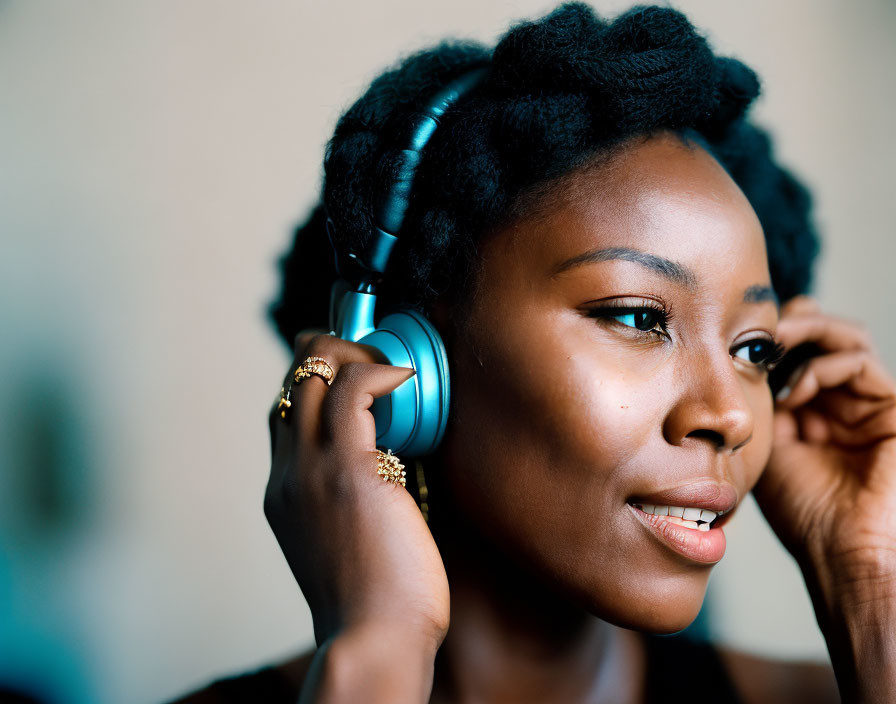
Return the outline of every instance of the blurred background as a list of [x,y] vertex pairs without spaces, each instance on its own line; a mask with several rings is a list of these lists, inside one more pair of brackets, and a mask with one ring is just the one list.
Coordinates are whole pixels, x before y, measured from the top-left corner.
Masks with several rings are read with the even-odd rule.
[[[515,20],[540,16],[556,4],[521,0],[385,0],[362,2],[171,0],[0,1],[0,563],[0,682],[29,691],[49,702],[157,702],[225,675],[260,666],[313,644],[308,610],[261,511],[269,460],[266,416],[289,359],[265,318],[265,307],[277,289],[275,261],[318,194],[324,146],[339,116],[378,73],[404,54],[452,35],[492,43]],[[824,245],[815,293],[829,312],[866,322],[891,369],[896,369],[896,333],[890,322],[896,213],[891,174],[896,148],[891,116],[896,108],[896,4],[890,0],[686,1],[676,3],[721,52],[736,56],[757,70],[765,88],[753,116],[774,134],[780,158],[813,188]],[[708,601],[711,634],[720,640],[770,657],[827,657],[799,572],[749,503],[729,528],[729,552],[712,576]],[[614,15],[632,3],[593,1],[600,14]]]

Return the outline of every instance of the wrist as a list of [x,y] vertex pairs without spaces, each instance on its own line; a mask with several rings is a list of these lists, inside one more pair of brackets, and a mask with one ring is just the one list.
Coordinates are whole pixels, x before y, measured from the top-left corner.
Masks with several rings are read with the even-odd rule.
[[807,582],[813,601],[820,600],[823,608],[833,616],[847,616],[862,619],[870,612],[891,610],[896,599],[896,545],[874,545],[848,548],[809,544],[796,558]]
[[811,561],[801,563],[818,622],[827,644],[843,701],[856,702],[890,702],[896,692],[896,563],[888,550],[857,550],[835,556],[828,552],[807,550],[806,555],[812,555]]
[[349,701],[418,703],[428,701],[431,693],[435,658],[441,639],[435,640],[428,634],[386,624],[368,624],[342,631],[328,641],[323,672],[320,701],[333,702]]

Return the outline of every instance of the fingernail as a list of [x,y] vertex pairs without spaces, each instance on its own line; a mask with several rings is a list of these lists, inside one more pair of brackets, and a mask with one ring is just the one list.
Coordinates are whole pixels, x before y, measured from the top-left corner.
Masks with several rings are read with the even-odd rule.
[[783,386],[776,395],[775,399],[778,401],[785,399],[790,394],[791,390],[791,386]]

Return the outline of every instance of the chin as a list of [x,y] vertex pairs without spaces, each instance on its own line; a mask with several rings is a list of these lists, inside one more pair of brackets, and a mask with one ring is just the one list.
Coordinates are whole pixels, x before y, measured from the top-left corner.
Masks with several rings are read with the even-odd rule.
[[687,628],[697,618],[705,598],[709,569],[689,574],[670,575],[662,578],[636,579],[619,590],[606,588],[591,592],[586,607],[589,612],[605,621],[627,629],[657,634],[671,634]]

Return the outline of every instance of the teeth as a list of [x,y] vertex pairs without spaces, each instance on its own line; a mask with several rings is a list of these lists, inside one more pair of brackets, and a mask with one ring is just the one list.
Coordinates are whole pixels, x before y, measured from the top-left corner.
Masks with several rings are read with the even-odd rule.
[[699,530],[704,532],[710,530],[709,524],[717,518],[719,514],[706,509],[644,504],[634,504],[646,513],[658,516],[664,516],[668,520],[676,524]]

